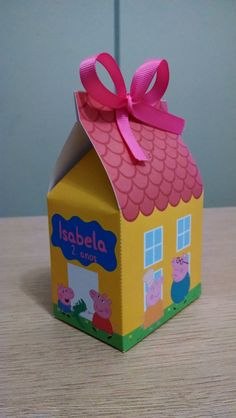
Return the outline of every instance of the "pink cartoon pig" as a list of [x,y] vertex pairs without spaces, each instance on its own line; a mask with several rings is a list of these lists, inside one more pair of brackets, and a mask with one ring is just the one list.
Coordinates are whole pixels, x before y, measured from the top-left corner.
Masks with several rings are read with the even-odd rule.
[[62,313],[68,314],[71,313],[71,301],[74,297],[74,293],[73,289],[69,287],[65,287],[62,285],[58,285],[58,291],[57,289],[58,297],[58,306]]
[[173,268],[172,276],[174,281],[177,282],[178,282],[184,279],[184,278],[188,272],[189,266],[188,258],[187,254],[185,254],[181,257],[178,257],[172,260],[172,270]]
[[146,296],[147,307],[149,307],[155,305],[160,299],[161,301],[162,291],[163,277],[159,277],[161,278],[157,280],[153,280],[149,285]]
[[152,269],[148,269],[145,273],[143,277],[143,281],[146,285],[147,286],[146,293],[146,301],[147,307],[154,306],[160,299],[161,301],[162,293],[163,277],[161,277],[157,280],[154,279],[154,277],[155,271]]
[[158,321],[164,314],[164,310],[162,296],[162,288],[164,280],[163,276],[155,280],[155,271],[152,269],[148,269],[143,276],[143,280],[145,284],[146,309],[144,313],[144,321],[143,325],[145,329],[149,327],[154,323]]
[[89,294],[93,301],[94,311],[92,323],[95,329],[99,329],[109,334],[113,334],[113,330],[112,325],[109,318],[110,318],[111,314],[111,300],[104,294],[102,294],[92,289],[91,289],[89,293]]
[[183,254],[183,255],[172,260],[172,275],[173,281],[171,289],[171,296],[174,303],[179,303],[185,300],[186,297],[188,293],[190,286],[189,263],[187,254]]

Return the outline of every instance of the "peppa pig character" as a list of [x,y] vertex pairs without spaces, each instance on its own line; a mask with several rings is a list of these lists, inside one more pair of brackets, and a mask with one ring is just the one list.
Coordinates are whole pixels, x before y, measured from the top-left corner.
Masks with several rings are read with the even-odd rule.
[[180,257],[178,257],[172,260],[172,270],[173,268],[172,275],[173,281],[171,289],[171,297],[174,303],[176,304],[181,302],[184,301],[189,291],[190,287],[190,282],[189,267],[188,256],[189,255],[185,254]]
[[65,287],[62,285],[58,285],[58,291],[57,289],[58,297],[58,308],[65,314],[70,314],[71,312],[71,301],[74,297],[74,291],[69,287]]
[[113,330],[112,325],[109,318],[110,318],[111,314],[111,300],[104,294],[102,294],[92,289],[88,292],[93,301],[94,311],[92,322],[94,328],[97,329],[101,330],[111,335],[113,334]]
[[144,328],[147,328],[160,319],[163,315],[162,287],[164,279],[161,276],[158,280],[154,279],[154,270],[150,269],[143,275],[143,280],[146,286],[146,311],[144,315]]

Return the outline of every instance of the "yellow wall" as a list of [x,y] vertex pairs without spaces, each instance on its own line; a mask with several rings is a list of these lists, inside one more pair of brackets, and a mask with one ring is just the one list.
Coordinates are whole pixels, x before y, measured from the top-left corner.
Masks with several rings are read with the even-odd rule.
[[[201,252],[202,230],[202,216],[203,196],[199,199],[192,198],[190,202],[186,203],[182,202],[176,207],[169,206],[164,212],[154,211],[152,215],[148,217],[140,214],[134,222],[128,222],[121,217],[122,233],[121,242],[122,254],[121,252],[123,282],[122,283],[122,289],[123,327],[122,332],[125,334],[140,326],[143,322],[144,310],[144,293],[143,276],[145,271],[144,266],[144,233],[159,226],[163,226],[163,261],[157,263],[150,267],[156,270],[163,268],[164,283],[163,288],[164,308],[173,303],[170,296],[172,281],[172,268],[171,263],[172,259],[184,253],[190,253],[190,266],[191,288],[195,287],[200,282],[201,274]],[[189,214],[192,214],[191,237],[191,245],[178,253],[176,249],[176,220]]]
[[[53,214],[58,213],[66,219],[70,219],[73,216],[78,216],[87,222],[95,220],[105,229],[114,232],[118,239],[120,227],[120,215],[113,192],[104,170],[93,148],[83,159],[82,161],[75,165],[71,171],[49,192],[48,197],[49,233],[51,238],[52,231],[51,220]],[[51,255],[52,295],[53,303],[57,303],[57,285],[62,284],[68,287],[67,266],[68,262],[98,273],[99,281],[99,292],[107,294],[112,301],[112,312],[111,321],[116,332],[121,334],[121,292],[120,251],[119,238],[116,247],[116,256],[118,265],[115,271],[109,272],[104,269],[99,265],[93,263],[86,267],[77,261],[73,261],[65,259],[60,248],[50,245]]]

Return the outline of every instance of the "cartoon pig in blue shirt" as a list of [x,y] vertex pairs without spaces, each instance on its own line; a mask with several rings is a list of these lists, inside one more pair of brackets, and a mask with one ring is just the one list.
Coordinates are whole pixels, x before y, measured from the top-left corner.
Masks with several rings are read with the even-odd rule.
[[69,287],[64,287],[63,285],[59,285],[58,288],[58,307],[62,312],[63,313],[67,314],[71,313],[71,301],[74,297],[74,291]]
[[185,254],[180,257],[178,257],[172,260],[172,270],[173,268],[172,275],[173,281],[171,289],[171,297],[174,303],[177,304],[185,300],[190,288],[190,282],[189,267],[188,256],[189,255]]

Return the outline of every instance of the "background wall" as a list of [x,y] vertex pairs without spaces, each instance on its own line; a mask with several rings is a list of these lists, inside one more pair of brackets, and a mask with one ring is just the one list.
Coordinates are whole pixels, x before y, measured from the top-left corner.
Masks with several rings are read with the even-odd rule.
[[236,205],[236,29],[236,0],[174,0],[162,1],[150,0],[146,1],[136,0],[134,5],[134,0],[121,0],[121,67],[129,80],[136,67],[142,63],[143,59],[157,54],[162,57],[167,57],[170,65],[170,83],[166,96],[168,100],[170,111],[185,117],[187,122],[183,138],[190,148],[200,167],[205,184],[205,206],[219,206]]
[[0,216],[38,215],[46,213],[46,194],[51,173],[57,157],[76,119],[74,104],[73,92],[81,87],[79,76],[79,64],[82,59],[99,51],[105,50],[113,54],[114,50],[113,27],[114,4],[111,0],[0,0],[0,47],[1,53],[0,78]]
[[137,0],[36,0],[0,0],[0,46],[1,50],[0,83],[1,92],[0,111],[0,216],[38,215],[46,213],[45,196],[50,175],[56,158],[75,120],[73,92],[80,87],[78,68],[82,58],[101,51],[108,51],[118,57],[128,85],[135,68],[148,58],[158,56],[167,58],[170,66],[171,78],[167,95],[170,111],[186,118],[187,122],[184,137],[200,167],[205,184],[205,206],[236,205],[236,24],[236,1],[232,0]]

